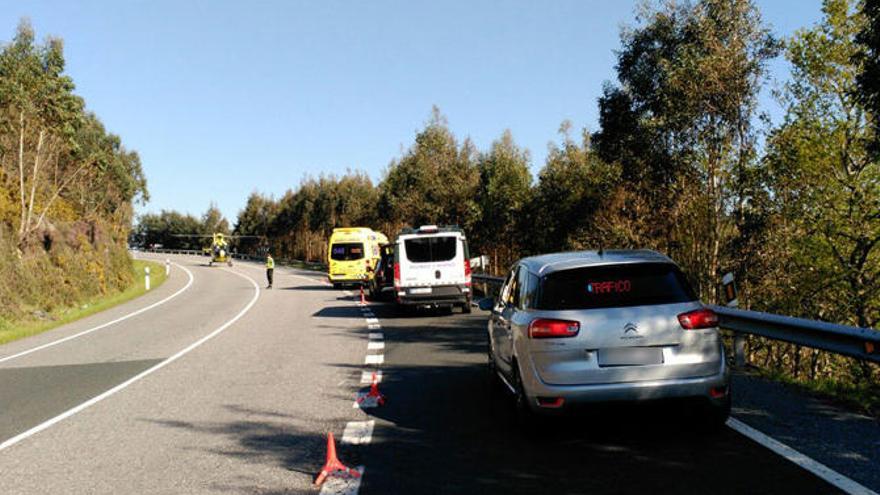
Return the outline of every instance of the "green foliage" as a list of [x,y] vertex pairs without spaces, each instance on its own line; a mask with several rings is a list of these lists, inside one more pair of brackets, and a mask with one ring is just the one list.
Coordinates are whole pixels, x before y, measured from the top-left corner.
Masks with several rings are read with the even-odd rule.
[[73,80],[64,73],[65,64],[62,40],[50,37],[42,44],[36,42],[34,32],[28,21],[21,21],[11,42],[0,47],[0,272],[4,281],[15,282],[0,284],[0,318],[8,319],[24,315],[30,311],[45,311],[86,299],[115,293],[131,284],[131,262],[125,249],[132,217],[132,202],[147,198],[146,184],[138,155],[123,146],[119,137],[107,132],[97,117],[86,111],[84,101],[75,94]]
[[492,266],[507,266],[512,263],[521,255],[522,247],[521,239],[529,230],[529,224],[523,221],[526,214],[526,207],[531,200],[532,177],[529,167],[530,158],[528,151],[519,148],[514,141],[511,132],[507,129],[499,139],[493,142],[489,152],[480,155],[478,162],[480,178],[477,200],[479,206],[481,219],[474,233],[475,246],[492,255]]
[[875,158],[880,158],[880,116],[880,0],[862,0],[862,11],[865,21],[855,40],[860,44],[856,62],[861,63],[861,71],[857,76],[858,88],[857,95],[869,115],[869,120],[872,127],[873,137],[870,143],[869,147]]
[[395,225],[450,224],[459,225],[468,230],[475,226],[479,216],[479,207],[476,200],[480,177],[473,146],[467,139],[460,147],[448,127],[445,119],[435,106],[430,120],[424,129],[417,134],[414,145],[400,158],[391,163],[380,186],[380,211],[384,220]]
[[[786,45],[786,54],[795,69],[782,97],[787,107],[785,122],[770,134],[766,163],[771,188],[776,192],[774,206],[780,220],[777,239],[789,252],[787,279],[797,286],[802,310],[823,318],[863,326],[875,326],[880,320],[880,190],[880,164],[868,153],[866,146],[874,137],[862,99],[858,97],[856,79],[861,70],[860,46],[855,43],[856,34],[865,26],[865,19],[849,0],[827,0],[823,6],[825,16],[821,24],[798,32]],[[812,284],[793,283],[804,280]]]

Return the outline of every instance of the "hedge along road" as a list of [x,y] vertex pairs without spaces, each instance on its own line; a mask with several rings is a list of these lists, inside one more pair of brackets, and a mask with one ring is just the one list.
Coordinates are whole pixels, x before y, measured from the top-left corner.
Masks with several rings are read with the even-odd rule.
[[[351,332],[362,324],[362,318],[324,318],[314,315],[343,296],[305,274],[296,275],[284,269],[276,271],[275,289],[263,292],[254,285],[265,274],[261,268],[239,264],[232,268],[204,266],[204,258],[171,257],[195,275],[191,289],[160,307],[96,332],[0,364],[0,406],[1,443],[89,401],[93,404],[0,451],[3,493],[136,493],[281,492],[307,490],[323,461],[326,431],[334,431],[339,437],[345,424],[356,417],[350,402],[361,375],[352,373],[352,366],[363,361],[364,337]],[[185,284],[184,272],[176,269],[166,284],[170,293]],[[21,350],[3,347],[0,355],[10,355]],[[75,334],[77,329],[59,328],[59,333]],[[146,370],[155,370],[134,382]],[[21,347],[31,339],[14,343]],[[180,358],[157,368],[175,356]]]

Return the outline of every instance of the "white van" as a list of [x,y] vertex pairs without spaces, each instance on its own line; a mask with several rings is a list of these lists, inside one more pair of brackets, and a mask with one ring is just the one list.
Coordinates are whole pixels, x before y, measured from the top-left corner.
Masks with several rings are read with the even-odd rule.
[[415,229],[405,229],[396,238],[394,252],[394,283],[397,303],[401,305],[420,306],[459,306],[463,313],[471,313],[471,271],[467,241],[463,231],[456,227],[438,227],[433,224]]

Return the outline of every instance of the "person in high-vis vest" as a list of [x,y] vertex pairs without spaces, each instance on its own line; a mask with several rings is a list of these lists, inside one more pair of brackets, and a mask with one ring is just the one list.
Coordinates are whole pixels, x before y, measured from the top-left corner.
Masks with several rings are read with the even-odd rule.
[[266,271],[268,283],[267,289],[271,289],[273,284],[273,280],[274,266],[275,265],[274,260],[271,255],[272,254],[267,253],[266,264]]

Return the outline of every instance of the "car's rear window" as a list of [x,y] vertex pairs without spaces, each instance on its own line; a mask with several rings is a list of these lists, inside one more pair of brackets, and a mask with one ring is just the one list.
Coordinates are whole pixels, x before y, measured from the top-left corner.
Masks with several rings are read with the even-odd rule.
[[456,257],[457,243],[458,238],[454,236],[440,236],[438,237],[418,237],[405,240],[405,250],[407,259],[411,262],[416,263],[449,261]]
[[542,279],[536,307],[549,310],[607,308],[678,303],[696,300],[696,296],[680,270],[674,265],[666,263],[638,263],[573,269],[550,273]]
[[336,243],[331,246],[331,260],[344,261],[356,260],[364,258],[364,248],[362,243]]

